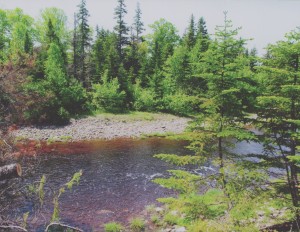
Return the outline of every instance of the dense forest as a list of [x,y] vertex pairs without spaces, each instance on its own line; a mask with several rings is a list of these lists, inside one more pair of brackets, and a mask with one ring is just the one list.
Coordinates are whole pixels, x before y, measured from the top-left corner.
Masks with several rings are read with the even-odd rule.
[[[224,11],[224,23],[209,32],[204,17],[196,19],[192,14],[184,34],[180,37],[176,26],[164,19],[159,19],[150,25],[151,33],[145,35],[141,6],[137,4],[133,25],[128,25],[124,20],[127,10],[124,0],[118,0],[114,11],[115,26],[112,32],[100,26],[90,28],[86,1],[82,0],[73,19],[73,28],[67,28],[67,17],[61,9],[49,8],[42,11],[39,19],[34,19],[18,8],[14,10],[0,10],[0,125],[21,124],[67,124],[70,119],[100,112],[125,113],[131,111],[164,112],[194,118],[189,130],[176,138],[191,141],[189,148],[195,152],[195,156],[180,156],[169,154],[157,154],[158,158],[179,166],[195,164],[200,165],[210,160],[218,167],[218,172],[205,177],[181,170],[171,170],[172,177],[156,179],[156,183],[179,192],[179,196],[159,199],[170,211],[163,216],[167,224],[187,226],[190,231],[260,231],[257,221],[262,218],[276,224],[288,221],[300,223],[299,194],[300,104],[300,33],[299,28],[287,33],[281,41],[267,46],[265,55],[258,58],[256,49],[247,49],[247,40],[239,36],[240,28],[234,28],[228,14]],[[259,155],[251,154],[246,155],[234,154],[231,149],[233,141],[254,141],[263,144],[264,153]],[[272,173],[276,167],[284,171],[279,176]],[[161,216],[153,216],[153,223],[159,224]]]

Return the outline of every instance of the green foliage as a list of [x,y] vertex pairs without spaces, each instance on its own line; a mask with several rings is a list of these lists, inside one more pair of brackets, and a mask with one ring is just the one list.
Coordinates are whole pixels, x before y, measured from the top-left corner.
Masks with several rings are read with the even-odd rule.
[[172,154],[158,154],[153,156],[156,158],[158,158],[169,163],[179,166],[182,166],[190,164],[202,164],[206,159],[200,156],[193,156],[189,155],[185,156],[180,156]]
[[201,178],[200,176],[184,171],[180,170],[169,170],[169,171],[172,175],[174,175],[169,178],[157,178],[152,181],[166,188],[170,189],[174,189],[180,192],[181,193],[192,193],[196,192],[199,187],[200,182]]
[[226,129],[221,131],[222,132],[217,133],[217,137],[228,138],[234,138],[238,140],[239,141],[252,141],[256,140],[256,136],[251,132],[237,127],[226,127]]
[[156,108],[156,104],[155,95],[153,91],[149,88],[142,88],[139,82],[133,86],[133,93],[134,99],[133,108],[138,111],[154,111]]
[[199,195],[195,193],[181,195],[177,198],[159,198],[158,201],[167,204],[170,211],[174,210],[183,215],[186,222],[191,222],[199,218],[208,219],[213,219],[218,217],[224,215],[227,208],[227,204],[226,199],[223,192],[219,190],[215,189],[211,189],[204,194],[203,195]]
[[181,115],[189,115],[193,114],[198,111],[199,111],[199,105],[200,103],[198,98],[199,97],[186,95],[187,94],[176,93],[176,94],[164,96],[162,100],[163,103],[162,110],[171,113]]
[[[38,40],[43,46],[48,47],[49,43],[53,42],[53,35],[58,39],[63,46],[61,47],[65,50],[67,50],[70,37],[69,32],[67,28],[67,17],[63,10],[53,7],[49,8],[47,8],[42,11],[41,15],[36,24],[38,35]],[[49,31],[49,22],[51,22],[52,26],[52,32]],[[51,41],[51,37],[49,33],[52,33],[52,39]]]
[[59,204],[58,197],[54,197],[53,202],[53,207],[54,205],[53,212],[51,218],[51,222],[55,222],[60,220],[59,214],[60,212],[59,208]]
[[157,224],[155,225],[159,224],[160,220],[159,216],[157,215],[152,215],[150,219],[152,223]]
[[[269,165],[276,164],[288,170],[286,174],[286,180],[289,187],[289,192],[293,205],[298,207],[299,201],[299,182],[298,180],[299,170],[297,166],[299,152],[298,148],[300,144],[299,136],[300,104],[299,92],[300,94],[299,69],[300,36],[299,31],[293,31],[286,35],[284,40],[280,41],[275,44],[268,46],[267,51],[269,56],[262,60],[262,65],[258,68],[261,73],[259,77],[259,82],[263,88],[263,92],[257,99],[257,112],[258,116],[256,123],[263,129],[264,135],[260,137],[266,151],[265,157]],[[299,211],[296,218],[299,222]],[[293,162],[286,162],[289,160]]]
[[43,175],[40,181],[38,189],[38,193],[40,204],[43,205],[44,197],[45,195],[44,188],[46,181],[46,177],[47,176]]
[[103,75],[102,79],[103,83],[101,84],[94,84],[92,87],[92,98],[93,104],[96,108],[100,109],[102,108],[108,111],[109,112],[121,112],[125,110],[124,104],[125,98],[126,96],[124,91],[120,91],[120,84],[118,83],[118,79],[115,78],[110,81],[108,79],[107,72]]
[[160,19],[160,20],[154,22],[150,27],[153,31],[153,34],[148,35],[147,37],[150,48],[150,52],[152,56],[151,61],[151,65],[153,70],[156,68],[161,69],[162,66],[169,56],[173,54],[174,48],[177,43],[178,43],[179,39],[179,37],[177,33],[177,30],[174,25],[164,19]]
[[123,226],[120,224],[115,222],[111,222],[106,224],[105,223],[104,228],[105,232],[119,232],[123,231]]
[[69,190],[71,190],[73,186],[73,185],[77,184],[78,186],[80,179],[80,178],[82,175],[82,170],[78,171],[80,172],[75,173],[70,181],[65,184]]
[[52,222],[59,221],[60,219],[59,215],[60,211],[59,206],[59,199],[64,192],[65,194],[66,188],[66,187],[70,190],[71,190],[74,184],[78,184],[82,175],[82,170],[78,171],[80,172],[75,173],[70,181],[65,184],[59,189],[57,194],[54,196],[53,200],[53,204],[54,206],[51,220]]
[[29,216],[29,212],[27,212],[23,214],[23,226],[22,224],[23,228],[25,228],[27,227],[27,221]]
[[117,21],[117,23],[115,27],[114,28],[115,31],[117,36],[117,41],[116,45],[118,52],[120,60],[122,63],[123,55],[123,50],[124,46],[128,43],[128,38],[127,36],[129,29],[126,25],[126,23],[124,20],[124,18],[127,13],[126,6],[124,2],[124,0],[118,0],[118,4],[115,10],[114,14]]
[[131,220],[130,227],[131,231],[136,232],[140,232],[145,230],[145,223],[143,219],[139,218],[135,218]]
[[4,30],[8,30],[5,32],[9,32],[10,37],[9,40],[9,46],[7,46],[9,58],[14,64],[21,64],[26,56],[27,51],[29,43],[33,43],[33,38],[35,34],[35,30],[33,26],[34,19],[31,17],[23,13],[22,9],[18,8],[12,10],[8,10],[6,14],[8,19],[4,21]]
[[167,224],[172,226],[178,224],[179,220],[179,218],[176,214],[172,213],[169,213],[165,214],[163,219]]

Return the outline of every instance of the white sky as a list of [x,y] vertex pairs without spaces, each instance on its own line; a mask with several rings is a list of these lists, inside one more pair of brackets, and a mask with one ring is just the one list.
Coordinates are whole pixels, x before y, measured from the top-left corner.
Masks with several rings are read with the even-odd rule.
[[[228,17],[232,20],[235,27],[242,27],[241,34],[242,38],[255,38],[250,42],[249,47],[256,47],[261,55],[264,53],[263,48],[269,43],[273,43],[283,38],[284,34],[300,26],[300,0],[125,0],[128,12],[126,21],[130,26],[135,11],[137,2],[140,2],[142,13],[142,19],[147,29],[148,25],[162,17],[176,25],[181,35],[183,33],[188,24],[191,14],[194,14],[197,21],[202,15],[205,19],[207,24],[208,32],[213,33],[216,25],[222,25],[223,21],[223,11],[228,11]],[[28,14],[35,18],[39,16],[41,10],[47,7],[57,7],[63,9],[67,15],[70,26],[72,26],[74,13],[77,9],[80,0],[0,0],[0,9],[13,9],[17,7],[21,8]],[[115,24],[114,15],[114,9],[117,4],[117,0],[87,0],[87,5],[90,15],[89,21],[92,27],[98,25],[107,29],[112,29]]]

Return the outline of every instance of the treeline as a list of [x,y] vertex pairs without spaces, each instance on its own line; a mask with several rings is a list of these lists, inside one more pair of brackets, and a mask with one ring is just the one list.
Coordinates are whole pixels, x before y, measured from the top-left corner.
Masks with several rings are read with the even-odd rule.
[[[123,112],[128,110],[161,111],[184,115],[192,114],[199,111],[201,97],[205,96],[208,88],[206,79],[202,74],[204,70],[201,66],[202,61],[213,51],[214,38],[208,34],[205,21],[202,17],[196,21],[193,15],[184,35],[180,37],[175,26],[162,18],[150,25],[152,33],[148,35],[142,35],[145,29],[142,19],[142,12],[138,3],[135,13],[134,22],[131,26],[126,24],[124,18],[127,12],[124,0],[118,0],[114,13],[116,24],[112,32],[99,27],[92,29],[89,24],[89,15],[85,1],[81,2],[74,16],[74,26],[71,31],[67,26],[67,17],[62,10],[55,8],[45,9],[37,20],[23,13],[22,9],[8,10],[0,10],[1,23],[0,27],[1,33],[0,43],[1,49],[0,59],[1,65],[1,98],[2,118],[10,116],[10,120],[21,122],[45,122],[60,123],[68,121],[70,117],[93,111],[102,110],[114,112]],[[253,69],[255,65],[255,50],[248,54],[242,43],[241,48],[235,55],[242,55],[247,58],[245,68]]]

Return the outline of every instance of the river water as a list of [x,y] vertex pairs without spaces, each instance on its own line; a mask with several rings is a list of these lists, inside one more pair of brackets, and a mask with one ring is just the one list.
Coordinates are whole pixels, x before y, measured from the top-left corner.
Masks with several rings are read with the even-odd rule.
[[[31,198],[18,197],[11,202],[12,216],[20,216],[24,213],[29,211],[31,216],[29,218],[30,224],[34,225],[31,229],[37,231],[43,231],[44,225],[50,220],[53,209],[53,192],[69,180],[75,172],[82,170],[83,174],[78,186],[74,186],[72,190],[64,193],[60,199],[60,219],[64,222],[88,231],[101,231],[105,222],[118,221],[126,224],[130,218],[140,215],[146,205],[155,204],[157,198],[169,195],[174,193],[155,184],[150,180],[168,175],[167,170],[177,168],[152,156],[160,153],[179,154],[192,154],[184,147],[188,144],[183,141],[175,141],[159,138],[137,140],[129,139],[117,139],[109,141],[94,141],[78,143],[55,143],[50,145],[42,144],[38,145],[40,155],[35,158],[29,158],[20,160],[25,172],[23,184],[25,186],[39,181],[42,175],[46,176],[45,190],[46,194],[43,207],[39,211]],[[250,153],[259,152],[260,148],[257,144],[242,143],[237,145],[238,150]],[[204,174],[209,171],[213,171],[213,167],[207,165],[196,172]]]

